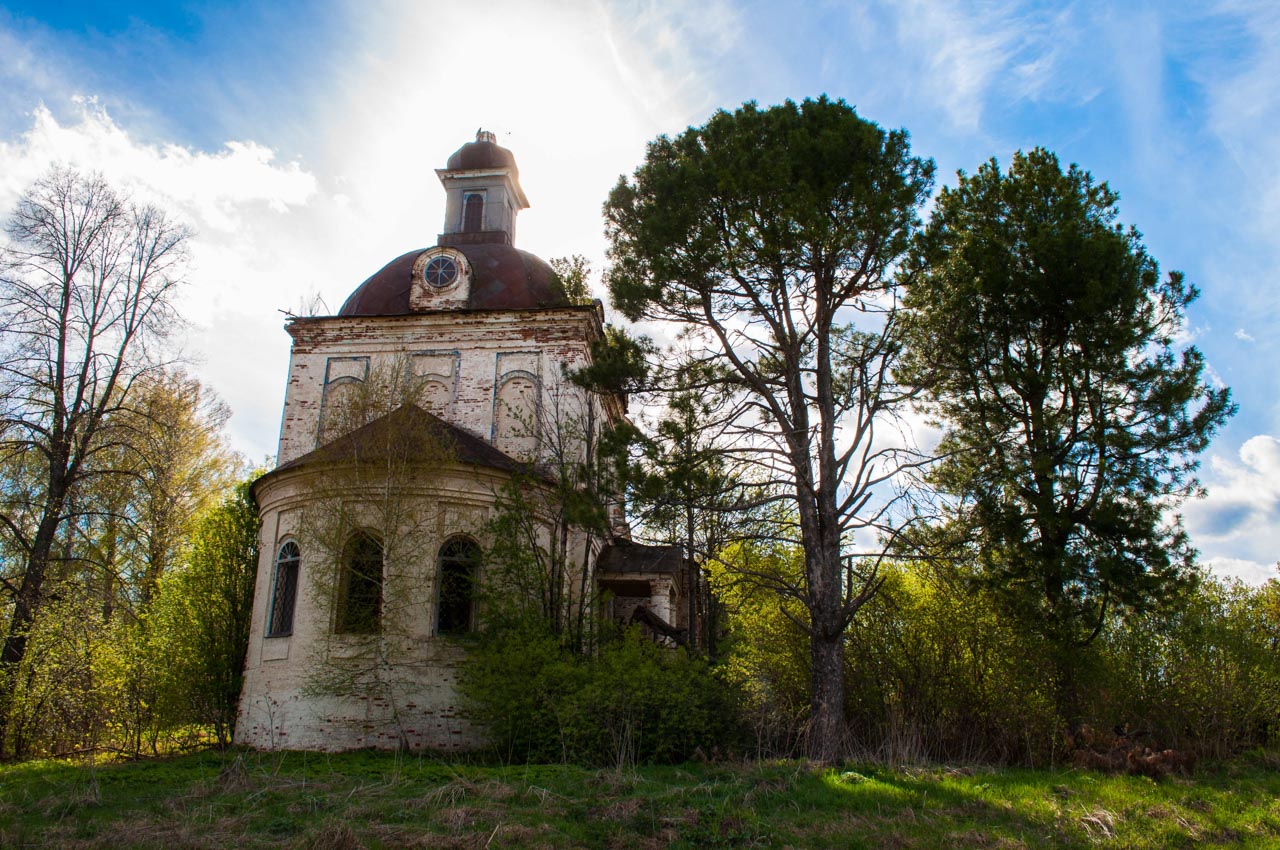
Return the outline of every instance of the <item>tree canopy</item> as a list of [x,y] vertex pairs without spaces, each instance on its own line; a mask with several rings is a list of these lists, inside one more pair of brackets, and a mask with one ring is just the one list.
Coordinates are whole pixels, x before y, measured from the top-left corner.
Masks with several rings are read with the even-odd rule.
[[1118,223],[1117,194],[1074,165],[1064,170],[1050,151],[1019,152],[1005,173],[994,159],[940,194],[933,217],[912,252],[905,324],[909,349],[900,377],[927,388],[927,409],[947,427],[932,480],[947,497],[954,530],[971,545],[984,575],[1012,608],[1067,653],[1097,636],[1112,606],[1141,609],[1167,598],[1188,578],[1194,550],[1169,508],[1197,489],[1195,456],[1234,409],[1227,389],[1205,384],[1203,356],[1192,346],[1178,345],[1185,309],[1198,295],[1177,271],[1162,277],[1136,231]]
[[792,508],[777,514],[795,520],[776,534],[797,539],[805,552],[804,574],[781,591],[804,603],[813,650],[812,755],[832,759],[841,747],[843,690],[839,654],[850,619],[878,588],[874,567],[850,557],[854,534],[887,532],[884,505],[874,506],[872,491],[900,468],[900,453],[875,437],[877,428],[908,393],[894,383],[890,367],[897,349],[894,286],[889,270],[907,248],[932,177],[933,163],[912,156],[905,131],[884,131],[843,102],[822,98],[761,109],[751,102],[732,113],[719,111],[704,126],[650,142],[644,162],[631,178],[620,180],[604,206],[612,261],[606,280],[614,305],[632,320],[646,318],[679,323],[684,344],[679,364],[707,377],[705,386],[727,393],[723,446],[752,462],[761,500],[781,500]]

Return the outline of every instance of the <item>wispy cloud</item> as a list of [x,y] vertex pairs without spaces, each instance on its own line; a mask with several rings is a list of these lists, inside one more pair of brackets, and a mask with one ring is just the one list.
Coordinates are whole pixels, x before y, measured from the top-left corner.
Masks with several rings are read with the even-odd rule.
[[[1205,57],[1194,69],[1207,98],[1206,130],[1220,147],[1213,162],[1216,180],[1205,197],[1229,218],[1231,230],[1224,235],[1228,243],[1210,257],[1212,279],[1222,282],[1223,310],[1231,310],[1233,323],[1245,318],[1256,327],[1275,327],[1280,321],[1280,292],[1273,284],[1274,270],[1280,262],[1280,236],[1273,225],[1280,216],[1280,87],[1280,4],[1244,0],[1217,3],[1213,11],[1233,35],[1227,51]],[[1244,365],[1249,374],[1270,380],[1269,397],[1275,398],[1275,370]],[[1270,355],[1280,353],[1273,335],[1267,335],[1258,342]],[[1271,405],[1271,427],[1280,427],[1280,408]]]
[[1232,20],[1243,34],[1238,43],[1242,49],[1232,55],[1229,62],[1217,58],[1212,67],[1205,68],[1204,86],[1209,96],[1209,125],[1241,171],[1250,176],[1250,184],[1256,192],[1253,200],[1260,214],[1255,225],[1274,235],[1270,223],[1280,211],[1280,136],[1276,132],[1280,119],[1280,89],[1275,85],[1280,76],[1280,5],[1252,0],[1228,0],[1215,6],[1215,12]]
[[[1011,62],[1020,38],[1019,29],[1011,23],[1016,3],[992,5],[982,17],[969,14],[964,8],[936,0],[914,0],[898,8],[896,37],[925,58],[929,94],[946,113],[957,128],[967,131],[977,131],[994,80]],[[1024,74],[1034,88],[1041,75],[1030,63],[1023,63]]]

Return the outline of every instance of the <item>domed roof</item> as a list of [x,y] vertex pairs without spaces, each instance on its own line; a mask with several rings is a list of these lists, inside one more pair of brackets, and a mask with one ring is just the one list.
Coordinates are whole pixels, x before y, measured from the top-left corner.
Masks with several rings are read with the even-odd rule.
[[[553,269],[538,257],[505,244],[486,243],[455,246],[456,250],[465,256],[471,268],[471,278],[466,309],[481,310],[525,310],[571,305]],[[413,268],[418,257],[429,249],[417,249],[394,259],[359,286],[344,303],[339,312],[340,316],[402,315],[411,313],[410,300]]]
[[473,170],[499,168],[510,168],[517,172],[514,155],[511,151],[496,144],[491,133],[481,131],[475,141],[465,144],[448,158],[446,170]]

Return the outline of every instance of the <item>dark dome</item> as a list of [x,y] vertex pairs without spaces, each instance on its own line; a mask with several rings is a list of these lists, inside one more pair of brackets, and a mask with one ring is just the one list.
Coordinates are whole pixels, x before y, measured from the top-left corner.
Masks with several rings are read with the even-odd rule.
[[466,170],[500,168],[510,168],[516,170],[515,158],[512,152],[489,140],[478,140],[464,145],[448,158],[447,170]]
[[[508,245],[491,243],[459,246],[454,248],[466,257],[472,272],[467,310],[524,310],[571,305],[554,271],[546,262],[531,254]],[[393,260],[359,286],[345,302],[339,312],[339,316],[409,315],[412,271],[417,258],[428,249],[419,249],[405,254]]]

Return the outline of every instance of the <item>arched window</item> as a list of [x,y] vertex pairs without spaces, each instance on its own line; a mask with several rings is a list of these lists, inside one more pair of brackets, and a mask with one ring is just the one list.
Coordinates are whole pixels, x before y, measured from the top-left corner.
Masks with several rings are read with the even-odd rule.
[[480,194],[469,194],[465,196],[464,204],[463,225],[462,229],[463,233],[480,232],[483,228],[483,218],[484,196]]
[[362,532],[354,535],[348,542],[342,559],[337,613],[334,631],[351,634],[371,634],[379,632],[382,600],[383,572],[383,556],[381,542],[371,535]]
[[296,542],[290,541],[283,544],[279,549],[275,563],[275,574],[271,609],[267,632],[267,637],[289,636],[292,632],[298,580],[300,560],[300,551]]
[[440,635],[458,635],[470,631],[473,626],[474,590],[476,574],[480,561],[480,550],[477,544],[467,539],[455,538],[445,543],[439,554],[439,585],[437,623],[436,633]]

